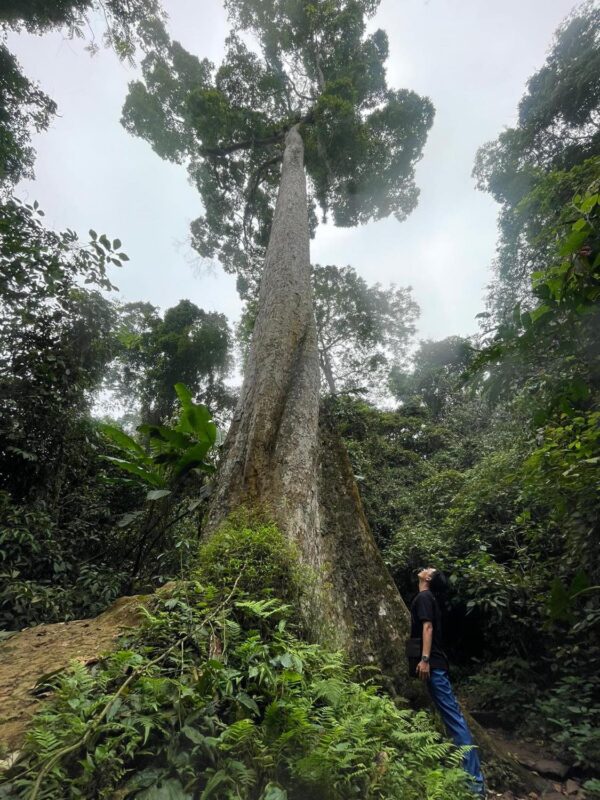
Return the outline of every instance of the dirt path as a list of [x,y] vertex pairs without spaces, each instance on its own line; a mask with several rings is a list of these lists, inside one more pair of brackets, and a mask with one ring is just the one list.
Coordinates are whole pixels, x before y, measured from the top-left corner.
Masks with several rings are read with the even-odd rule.
[[67,666],[74,659],[86,664],[95,661],[99,656],[113,647],[117,638],[125,629],[136,625],[140,618],[140,606],[147,597],[139,595],[120,598],[102,614],[95,618],[52,624],[44,624],[18,632],[0,643],[0,757],[11,754],[20,747],[28,722],[40,706],[42,700],[32,693],[36,685]]
[[560,762],[549,756],[542,746],[533,742],[527,742],[512,738],[505,732],[493,729],[488,729],[488,733],[501,751],[511,756],[524,767],[530,771],[535,778],[537,791],[524,795],[517,795],[512,792],[498,793],[490,792],[490,800],[564,800],[568,798],[572,800],[584,800],[587,796],[579,781],[569,777],[569,766]]

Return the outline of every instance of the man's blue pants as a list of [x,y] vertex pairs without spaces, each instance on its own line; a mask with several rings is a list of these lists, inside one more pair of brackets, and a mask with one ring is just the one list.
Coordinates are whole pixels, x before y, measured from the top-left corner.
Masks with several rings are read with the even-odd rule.
[[[430,669],[430,679],[427,683],[428,688],[434,702],[441,715],[448,733],[456,746],[474,745],[473,738],[456,699],[453,693],[447,670],[441,669]],[[479,754],[477,748],[473,748],[464,756],[463,767],[472,777],[472,788],[475,793],[482,796],[485,794],[484,779],[481,769]]]

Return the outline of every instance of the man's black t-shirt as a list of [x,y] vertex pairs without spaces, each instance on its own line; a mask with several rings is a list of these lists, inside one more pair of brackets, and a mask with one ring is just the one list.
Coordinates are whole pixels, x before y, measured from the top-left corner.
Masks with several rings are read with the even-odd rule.
[[423,622],[428,621],[432,623],[433,627],[432,643],[430,657],[430,668],[449,669],[448,661],[442,646],[442,628],[441,611],[433,593],[429,590],[419,591],[411,604],[411,638],[422,638]]

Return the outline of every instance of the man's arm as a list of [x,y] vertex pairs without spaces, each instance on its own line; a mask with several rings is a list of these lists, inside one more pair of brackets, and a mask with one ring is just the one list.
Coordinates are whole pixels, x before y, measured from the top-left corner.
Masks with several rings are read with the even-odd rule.
[[[433,626],[431,621],[424,621],[422,631],[422,657],[424,656],[429,659],[431,651],[433,632]],[[421,659],[421,660],[417,666],[417,676],[421,679],[427,681],[430,677],[430,666],[429,661],[426,662]]]

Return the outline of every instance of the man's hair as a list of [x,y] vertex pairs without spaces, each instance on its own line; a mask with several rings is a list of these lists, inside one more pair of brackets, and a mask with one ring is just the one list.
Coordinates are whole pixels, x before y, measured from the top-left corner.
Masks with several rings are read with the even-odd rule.
[[436,570],[429,583],[430,589],[434,594],[443,594],[447,592],[448,588],[448,581],[444,573],[436,569]]

